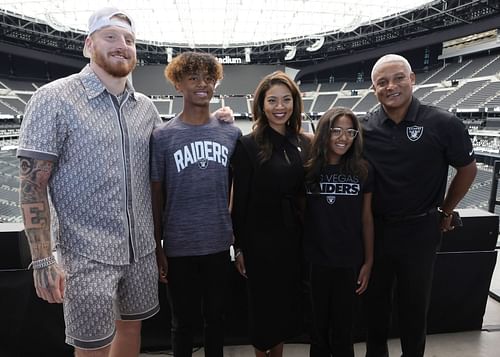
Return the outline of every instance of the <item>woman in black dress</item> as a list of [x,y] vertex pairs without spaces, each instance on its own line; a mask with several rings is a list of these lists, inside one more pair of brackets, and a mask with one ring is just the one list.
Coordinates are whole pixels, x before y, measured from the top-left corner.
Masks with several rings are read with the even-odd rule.
[[301,94],[296,84],[284,72],[274,72],[263,79],[258,86],[254,95],[253,112],[254,124],[252,133],[239,138],[232,160],[234,179],[234,191],[232,212],[236,254],[236,266],[239,272],[247,278],[248,293],[250,337],[257,357],[265,356],[282,357],[283,341],[300,334],[302,317],[301,310],[301,237],[302,233],[301,212],[304,196],[304,173],[303,162],[307,157],[309,139],[300,133],[302,106]]

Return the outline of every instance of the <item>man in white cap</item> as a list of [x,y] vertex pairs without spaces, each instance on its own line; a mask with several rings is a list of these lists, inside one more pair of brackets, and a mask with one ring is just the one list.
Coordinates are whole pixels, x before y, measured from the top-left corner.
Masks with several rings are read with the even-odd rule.
[[[158,273],[155,255],[149,175],[149,141],[152,130],[161,120],[152,102],[145,96],[135,91],[127,77],[136,65],[135,28],[131,17],[116,8],[105,8],[94,13],[89,20],[89,32],[85,42],[84,55],[90,58],[90,64],[79,73],[55,81],[39,89],[28,104],[22,126],[19,148],[21,191],[20,197],[26,233],[30,244],[35,287],[39,297],[51,303],[63,303],[66,328],[66,343],[75,346],[75,356],[135,356],[139,355],[141,320],[148,318],[158,312]],[[55,240],[59,258],[57,262],[52,254],[51,234]],[[49,200],[53,209],[50,216]]]

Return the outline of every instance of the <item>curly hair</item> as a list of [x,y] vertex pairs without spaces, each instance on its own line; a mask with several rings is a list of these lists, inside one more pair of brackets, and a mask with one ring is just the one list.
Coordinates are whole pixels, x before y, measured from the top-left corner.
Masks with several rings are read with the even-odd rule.
[[213,77],[216,81],[220,81],[223,77],[223,67],[216,58],[212,55],[204,53],[192,52],[184,52],[173,59],[166,67],[164,73],[165,76],[174,86],[182,81],[183,78],[187,75],[202,71]]
[[265,134],[266,127],[269,127],[269,121],[264,112],[264,102],[267,91],[274,85],[284,85],[290,90],[293,102],[293,110],[289,120],[287,122],[287,128],[295,134],[299,133],[301,129],[301,117],[303,110],[303,105],[300,91],[297,85],[288,75],[281,71],[276,71],[264,77],[258,85],[255,91],[252,111],[254,124],[252,125],[253,130],[252,134],[260,148],[259,157],[262,163],[269,160],[272,153],[272,144]]
[[331,135],[331,128],[333,128],[338,118],[345,116],[349,117],[353,124],[353,128],[359,131],[350,148],[340,159],[340,172],[357,175],[366,180],[368,172],[367,162],[362,158],[363,142],[362,128],[356,116],[350,109],[342,107],[333,107],[323,114],[319,121],[312,144],[310,158],[305,164],[306,172],[306,184],[311,187],[315,187],[319,182],[320,171],[328,164],[328,154]]

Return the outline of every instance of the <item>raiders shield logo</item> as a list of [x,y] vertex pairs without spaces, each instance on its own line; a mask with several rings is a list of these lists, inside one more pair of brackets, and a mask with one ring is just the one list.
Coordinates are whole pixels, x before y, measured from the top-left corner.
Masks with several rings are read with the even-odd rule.
[[334,203],[336,199],[336,196],[327,196],[326,199],[327,203],[330,204],[330,205]]
[[208,166],[208,160],[206,158],[202,158],[200,159],[199,159],[197,163],[199,168],[202,169],[206,169]]
[[411,126],[406,129],[408,139],[412,141],[416,141],[420,139],[423,133],[424,128],[421,126]]

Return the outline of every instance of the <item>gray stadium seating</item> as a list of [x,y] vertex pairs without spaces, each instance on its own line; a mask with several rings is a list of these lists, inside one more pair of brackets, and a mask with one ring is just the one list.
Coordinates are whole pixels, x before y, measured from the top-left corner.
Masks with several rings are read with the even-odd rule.
[[221,102],[220,98],[216,98],[214,97],[210,103],[209,108],[211,113],[222,107],[222,100]]
[[304,83],[299,85],[299,88],[302,93],[311,92],[316,92],[318,88],[318,84],[316,83]]
[[178,114],[182,111],[183,105],[183,97],[179,97],[177,96],[173,98],[172,109],[172,110],[171,114],[174,115]]
[[19,114],[17,110],[9,105],[5,103],[0,99],[0,114],[9,115],[15,116]]
[[439,70],[425,82],[428,83],[439,83],[442,81],[446,80],[461,68],[464,64],[454,63],[449,63]]
[[232,108],[233,112],[238,113],[248,113],[252,111],[250,110],[249,110],[247,97],[245,96],[227,96],[229,97],[224,97],[224,105]]
[[312,112],[311,107],[313,100],[314,99],[310,99],[304,98],[303,101],[304,112]]
[[22,102],[19,98],[15,97],[12,98],[6,97],[0,99],[3,105],[9,106],[12,109],[18,113],[16,114],[23,114],[25,109],[25,103]]
[[478,72],[491,61],[494,57],[491,56],[485,57],[475,59],[468,62],[471,63],[453,76],[453,79],[460,79],[469,78],[473,77],[474,74]]
[[327,111],[332,105],[334,102],[337,96],[336,94],[321,94],[316,97],[316,101],[314,102],[313,107],[311,111],[319,113]]
[[351,90],[368,89],[372,86],[372,82],[370,81],[366,81],[362,82],[347,82],[343,90]]
[[473,75],[473,77],[477,77],[494,75],[500,72],[500,56],[497,56],[490,61],[490,62],[477,72]]
[[462,101],[473,93],[478,90],[489,82],[486,80],[482,80],[480,81],[468,82],[459,87],[454,91],[445,97],[435,102],[435,104],[442,108],[447,109],[456,107],[458,103]]
[[445,90],[435,91],[433,91],[426,96],[422,99],[422,102],[428,104],[434,104],[446,96],[452,91],[455,89],[449,88]]
[[1,83],[7,88],[16,91],[33,91],[37,88],[34,87],[32,82],[23,81],[6,79],[4,78],[0,78],[0,83]]
[[17,92],[17,96],[23,101],[27,103],[28,103],[28,102],[31,98],[32,94],[18,93]]
[[419,85],[431,83],[433,83],[432,78],[435,74],[436,73],[442,69],[441,67],[439,68],[430,70],[422,73],[418,73],[416,76],[416,84]]
[[[494,97],[500,94],[500,82],[489,82],[486,86],[482,88],[477,92],[473,95],[457,105],[461,108],[471,108],[471,109],[490,106],[486,104],[488,100],[494,99]],[[493,101],[489,103],[491,104],[496,103]],[[493,105],[490,107],[495,107]]]
[[334,106],[338,106],[350,108],[353,108],[354,106],[361,98],[360,96],[357,96],[353,97],[340,97],[335,101]]
[[496,96],[485,102],[485,106],[489,108],[500,108],[500,92],[497,92]]
[[374,107],[378,105],[378,101],[373,92],[369,91],[362,99],[361,101],[356,104],[356,105],[352,110],[356,112],[367,112],[371,111]]
[[[486,210],[488,209],[488,202],[491,188],[492,178],[492,172],[491,168],[479,165],[476,177],[468,192],[459,204],[457,208],[478,208]],[[448,177],[448,184],[453,176],[455,170],[451,167]]]
[[342,90],[342,89],[346,83],[344,82],[335,82],[331,83],[327,82],[329,83],[322,83],[321,82],[319,91],[322,92],[333,92]]
[[420,99],[425,98],[425,96],[429,94],[433,89],[437,87],[437,85],[432,85],[434,86],[422,87],[421,87],[415,90],[414,93],[413,93],[416,98]]
[[157,100],[153,100],[153,102],[157,109],[160,115],[170,115],[171,113],[171,105],[172,101],[170,100],[163,100],[161,101]]

